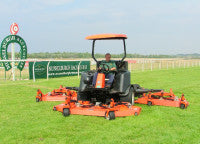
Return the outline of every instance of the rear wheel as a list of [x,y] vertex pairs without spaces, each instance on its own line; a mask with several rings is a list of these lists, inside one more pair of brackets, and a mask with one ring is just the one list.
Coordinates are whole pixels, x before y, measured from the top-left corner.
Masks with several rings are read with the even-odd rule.
[[70,111],[69,108],[64,108],[63,111],[63,116],[65,116],[65,117],[70,115]]
[[128,102],[132,105],[134,105],[134,101],[135,95],[133,87],[132,86],[129,90],[129,94],[128,92],[127,96],[123,97],[120,98],[120,101],[123,102]]
[[39,102],[41,100],[38,98],[36,98],[36,102]]
[[152,102],[150,101],[148,101],[147,105],[150,106],[152,106]]
[[180,107],[181,109],[185,109],[185,105],[183,104],[181,104]]
[[106,115],[107,111],[105,114],[105,119],[110,120],[114,120],[115,119],[115,115],[114,111],[110,111],[108,114],[108,116]]

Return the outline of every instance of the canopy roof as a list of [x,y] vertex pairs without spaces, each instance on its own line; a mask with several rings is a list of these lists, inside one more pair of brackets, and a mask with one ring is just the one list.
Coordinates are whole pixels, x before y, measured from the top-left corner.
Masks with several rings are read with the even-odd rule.
[[91,35],[86,37],[85,39],[90,40],[95,40],[110,39],[127,39],[127,36],[124,34],[98,34],[94,35]]

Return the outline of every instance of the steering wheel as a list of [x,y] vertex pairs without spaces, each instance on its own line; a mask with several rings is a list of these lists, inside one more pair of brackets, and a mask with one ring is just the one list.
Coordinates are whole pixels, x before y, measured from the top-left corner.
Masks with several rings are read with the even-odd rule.
[[[106,64],[101,64],[102,66],[102,68],[97,71],[99,72],[109,72],[110,70],[109,66]],[[105,67],[106,65],[107,67],[108,68]]]

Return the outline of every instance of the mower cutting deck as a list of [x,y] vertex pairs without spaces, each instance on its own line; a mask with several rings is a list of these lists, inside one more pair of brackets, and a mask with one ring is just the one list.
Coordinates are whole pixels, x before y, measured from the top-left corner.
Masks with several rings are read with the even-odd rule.
[[146,94],[145,92],[142,97],[141,97],[136,100],[135,99],[135,103],[146,104],[150,106],[153,105],[169,106],[174,107],[180,107],[182,109],[187,108],[189,104],[189,103],[185,98],[183,93],[180,99],[176,96],[174,94],[171,88],[169,94],[168,92],[164,92],[164,91],[152,93],[150,92]]
[[66,88],[63,88],[61,85],[59,89],[55,89],[51,92],[46,93],[48,94],[43,94],[40,89],[38,89],[36,98],[36,102],[45,101],[65,101],[67,95],[69,95],[75,100],[77,100],[77,95],[76,91],[71,90]]
[[90,101],[79,101],[78,103],[75,101],[71,100],[71,96],[67,96],[66,102],[56,106],[53,107],[54,112],[55,111],[59,111],[63,113],[63,116],[69,116],[70,114],[77,115],[81,115],[96,116],[100,116],[104,117],[109,120],[115,119],[115,117],[122,117],[134,115],[136,116],[140,114],[141,108],[137,106],[133,106],[129,103],[123,102],[125,103],[116,103],[112,98],[109,105],[99,103],[97,104],[90,103]]

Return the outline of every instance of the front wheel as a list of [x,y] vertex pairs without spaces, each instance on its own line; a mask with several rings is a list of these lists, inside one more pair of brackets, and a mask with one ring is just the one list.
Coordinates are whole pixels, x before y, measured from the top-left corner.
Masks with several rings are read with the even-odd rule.
[[65,117],[70,115],[70,111],[69,108],[64,108],[63,111],[63,116],[65,116]]
[[106,115],[107,113],[106,111],[105,115],[105,119],[110,120],[114,120],[115,119],[115,115],[114,111],[110,111],[108,114],[108,116]]

